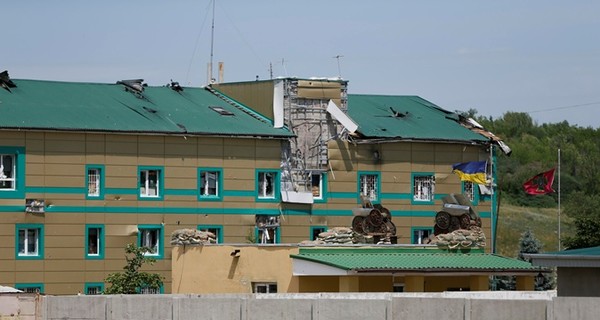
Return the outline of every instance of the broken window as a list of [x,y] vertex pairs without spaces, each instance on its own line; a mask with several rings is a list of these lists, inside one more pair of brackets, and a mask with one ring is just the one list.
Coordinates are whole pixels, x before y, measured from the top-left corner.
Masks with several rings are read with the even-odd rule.
[[279,229],[280,225],[279,216],[261,215],[256,215],[255,219],[256,223],[256,239],[257,243],[264,244],[274,244],[279,242]]
[[413,201],[434,201],[435,185],[435,177],[433,174],[429,175],[430,174],[424,175],[413,175]]
[[311,175],[311,189],[313,197],[313,199],[318,200],[323,200],[324,198],[323,192],[324,190],[323,185],[324,187],[324,173],[320,172],[312,172]]
[[86,258],[97,259],[101,259],[103,256],[103,248],[104,234],[103,229],[105,228],[101,225],[86,225],[86,236],[87,240],[86,244]]
[[359,174],[360,195],[364,197],[373,202],[379,200],[379,174]]
[[214,170],[208,170],[200,169],[200,197],[218,197],[220,196],[219,192],[221,175],[220,171]]
[[139,177],[140,197],[147,197],[156,198],[160,197],[160,178],[161,170],[139,170]]
[[161,247],[161,228],[157,227],[139,227],[139,247],[144,247],[149,250],[144,254],[147,256],[162,256]]
[[432,228],[413,228],[413,231],[412,244],[425,244],[429,242],[429,236],[433,234],[433,232]]
[[258,178],[258,199],[275,199],[276,197],[275,191],[276,187],[277,172],[273,171],[258,171],[257,180]]
[[13,154],[0,154],[0,190],[15,190],[15,181],[16,183],[15,176],[16,168],[15,155]]

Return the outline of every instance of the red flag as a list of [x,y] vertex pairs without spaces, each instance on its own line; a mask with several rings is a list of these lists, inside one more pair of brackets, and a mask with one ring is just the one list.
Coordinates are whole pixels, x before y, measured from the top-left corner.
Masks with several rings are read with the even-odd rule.
[[532,195],[541,195],[550,193],[554,192],[552,186],[554,179],[555,168],[548,171],[543,172],[533,177],[524,183],[523,187],[526,193]]

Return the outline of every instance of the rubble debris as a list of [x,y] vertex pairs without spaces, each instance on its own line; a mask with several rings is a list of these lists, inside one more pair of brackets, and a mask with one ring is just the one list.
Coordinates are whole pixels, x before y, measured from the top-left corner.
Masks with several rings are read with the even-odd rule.
[[171,245],[201,245],[206,244],[217,243],[215,234],[211,232],[206,231],[202,231],[194,229],[179,229],[174,231],[171,235]]

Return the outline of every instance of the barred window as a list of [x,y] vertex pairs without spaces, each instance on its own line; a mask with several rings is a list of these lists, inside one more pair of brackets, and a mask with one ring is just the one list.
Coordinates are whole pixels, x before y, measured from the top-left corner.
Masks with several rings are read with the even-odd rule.
[[372,201],[377,201],[379,192],[378,187],[378,175],[374,174],[361,174],[360,177],[360,194],[368,199]]
[[91,168],[89,169],[88,170],[88,196],[95,197],[101,196],[100,195],[100,184],[101,180],[100,173],[100,169],[98,168]]
[[434,201],[435,185],[435,175],[423,175],[421,176],[414,176],[413,187],[413,201]]
[[476,189],[474,183],[470,181],[464,181],[463,183],[464,195],[472,202],[474,202],[475,198],[475,191]]

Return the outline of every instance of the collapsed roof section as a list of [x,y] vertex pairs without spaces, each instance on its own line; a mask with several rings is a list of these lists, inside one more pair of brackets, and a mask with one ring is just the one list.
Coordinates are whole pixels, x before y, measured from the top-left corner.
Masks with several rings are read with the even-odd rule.
[[223,99],[204,88],[180,88],[176,91],[172,86],[154,87],[143,84],[141,79],[134,81],[120,81],[115,84],[83,83],[31,80],[9,80],[11,91],[0,89],[0,129],[74,131],[149,134],[251,137],[265,137],[288,139],[294,135],[286,128],[274,128],[270,120],[259,116],[249,108],[235,101]]
[[348,94],[348,115],[359,125],[355,133],[349,135],[349,139],[356,143],[381,143],[403,141],[438,142],[483,145],[493,143],[498,144],[506,154],[510,154],[510,148],[503,143],[501,139],[485,129],[473,120],[458,115],[417,96],[368,95],[360,94]]

